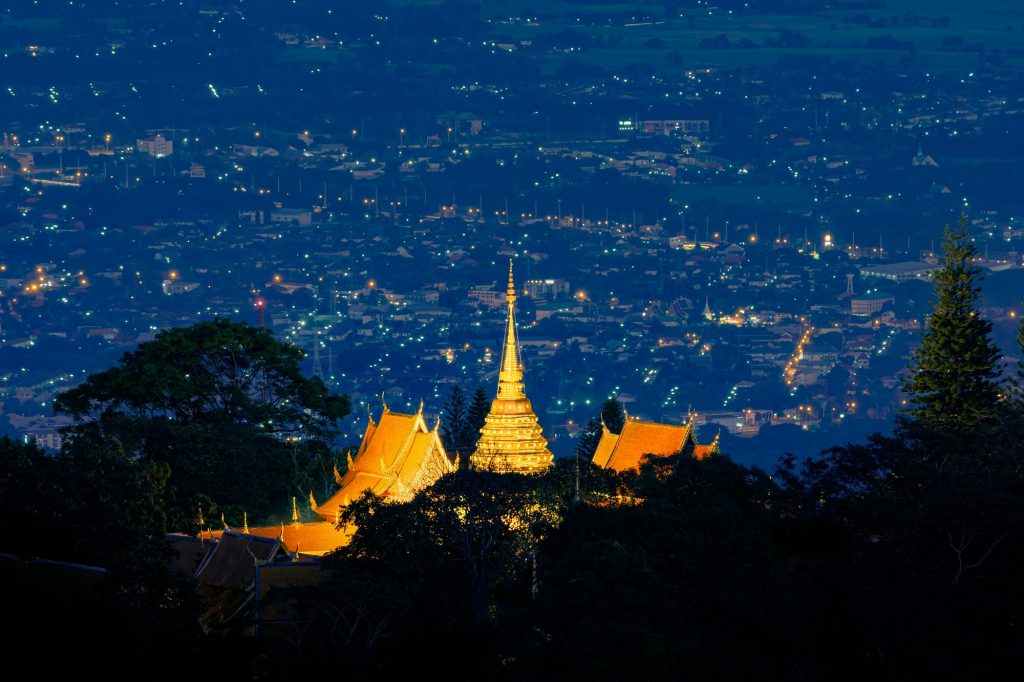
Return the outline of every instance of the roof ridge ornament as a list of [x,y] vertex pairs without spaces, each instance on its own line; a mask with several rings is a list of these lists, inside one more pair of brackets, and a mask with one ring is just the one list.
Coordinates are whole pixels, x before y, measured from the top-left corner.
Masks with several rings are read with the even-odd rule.
[[386,402],[385,395],[385,391],[381,390],[381,401],[383,406],[383,410],[385,414],[389,412],[390,412],[390,410]]

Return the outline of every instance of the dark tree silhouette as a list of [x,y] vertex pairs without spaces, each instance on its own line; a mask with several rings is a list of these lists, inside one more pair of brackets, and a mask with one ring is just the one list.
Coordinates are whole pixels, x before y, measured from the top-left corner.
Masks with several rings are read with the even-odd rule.
[[143,461],[163,462],[170,467],[169,487],[174,497],[171,528],[187,528],[201,503],[210,514],[215,504],[232,516],[240,517],[244,508],[252,519],[286,507],[291,496],[307,494],[312,476],[336,431],[335,422],[349,412],[349,398],[331,393],[319,378],[303,376],[299,366],[304,354],[294,346],[275,340],[267,331],[222,319],[160,332],[155,339],[124,355],[116,366],[90,376],[83,384],[57,397],[55,411],[71,415],[76,421],[65,431],[69,451],[116,447]]
[[586,461],[592,460],[598,446],[602,433],[601,421],[597,416],[589,420],[579,434],[577,444],[575,451],[576,456]]
[[450,456],[466,454],[467,417],[465,392],[459,384],[453,384],[450,389],[449,396],[444,406],[441,429],[441,439]]
[[605,401],[602,407],[601,414],[601,418],[606,426],[613,434],[620,434],[625,424],[626,417],[624,408],[622,404],[617,398],[611,397]]
[[971,240],[966,217],[962,216],[956,228],[947,227],[943,244],[943,266],[934,274],[934,288],[937,298],[920,346],[913,354],[912,375],[903,385],[913,402],[908,414],[931,427],[962,433],[995,418],[1000,397],[999,374],[996,365],[1000,352],[990,338],[992,324],[981,317],[980,284],[980,268],[973,263],[975,249]]

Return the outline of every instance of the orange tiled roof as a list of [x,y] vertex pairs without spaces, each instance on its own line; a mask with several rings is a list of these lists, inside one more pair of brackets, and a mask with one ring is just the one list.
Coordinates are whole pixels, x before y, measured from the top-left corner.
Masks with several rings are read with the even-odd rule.
[[592,460],[595,465],[602,468],[606,468],[619,437],[618,434],[611,433],[602,423],[602,435]]
[[691,425],[672,425],[631,419],[626,421],[621,433],[617,437],[606,430],[603,434],[593,460],[596,465],[620,471],[638,469],[642,459],[646,455],[665,456],[674,455],[682,451],[688,440],[693,439]]
[[[307,523],[292,523],[283,525],[283,537],[282,544],[285,551],[290,554],[298,552],[304,555],[318,556],[324,554],[348,543],[351,537],[351,533],[344,530],[338,530],[333,521],[319,521]],[[267,526],[263,527],[250,528],[250,534],[268,538],[282,538],[282,526]]]
[[420,413],[410,415],[392,412],[386,408],[377,424],[370,418],[363,440],[349,468],[339,481],[340,488],[330,499],[318,506],[317,512],[326,522],[334,522],[339,510],[368,490],[380,496],[403,500],[408,498],[418,489],[432,483],[443,474],[454,471],[454,467],[446,455],[436,428],[429,430]]
[[695,446],[693,455],[695,459],[702,460],[714,454],[718,454],[720,451],[717,439],[714,442],[708,445],[697,445]]

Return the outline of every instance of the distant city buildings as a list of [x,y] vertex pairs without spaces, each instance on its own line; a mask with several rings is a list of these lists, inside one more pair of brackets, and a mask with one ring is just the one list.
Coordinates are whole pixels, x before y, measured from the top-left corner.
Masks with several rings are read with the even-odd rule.
[[855,295],[849,299],[850,301],[850,311],[851,315],[861,317],[866,317],[874,315],[881,311],[884,306],[888,303],[893,303],[896,299],[892,296],[877,291]]
[[937,266],[922,262],[910,261],[911,262],[880,263],[864,266],[860,268],[861,277],[876,277],[897,282],[901,282],[913,279],[928,279]]
[[136,150],[159,159],[173,154],[173,144],[172,140],[166,139],[162,134],[158,133],[152,137],[139,138],[136,142]]

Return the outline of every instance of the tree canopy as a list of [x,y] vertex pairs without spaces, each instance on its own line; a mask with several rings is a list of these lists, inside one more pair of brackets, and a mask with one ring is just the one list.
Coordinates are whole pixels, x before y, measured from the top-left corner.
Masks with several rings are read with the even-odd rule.
[[330,443],[336,432],[335,422],[350,411],[346,396],[332,394],[318,377],[306,377],[300,372],[301,350],[249,325],[221,319],[160,332],[155,339],[124,355],[116,366],[90,376],[83,384],[58,396],[54,409],[75,418],[66,433],[69,451],[105,446],[116,447],[139,460],[166,463],[169,467],[168,510],[175,528],[184,528],[202,505],[209,514],[219,509],[238,523],[243,509],[256,519],[277,509],[285,509],[292,495],[305,496],[319,461],[330,456]]

